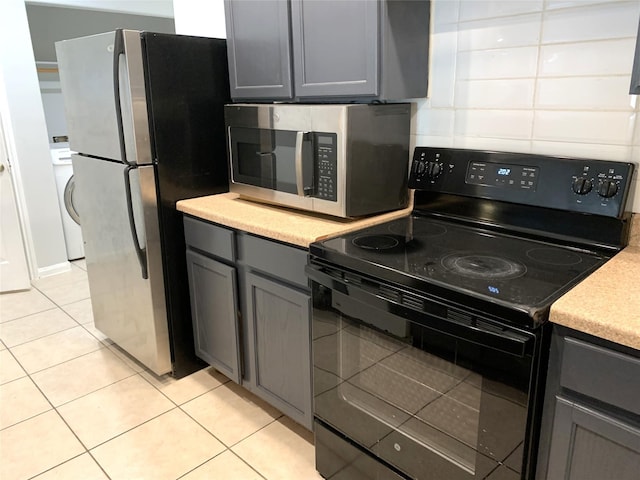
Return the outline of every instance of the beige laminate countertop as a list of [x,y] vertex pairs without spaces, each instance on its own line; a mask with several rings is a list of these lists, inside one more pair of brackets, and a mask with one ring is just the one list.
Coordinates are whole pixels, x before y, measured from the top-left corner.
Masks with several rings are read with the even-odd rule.
[[[550,321],[562,325],[636,349],[640,350],[640,213],[633,216],[629,246],[558,300],[551,308]],[[306,248],[313,242],[408,215],[411,211],[411,206],[406,209],[356,220],[343,220],[245,200],[233,193],[220,194],[179,201],[177,205],[178,210],[196,217],[233,228]]]
[[596,271],[553,304],[550,314],[550,320],[555,323],[636,349],[640,351],[640,214],[634,214],[629,245]]
[[320,215],[316,215],[306,212],[254,202],[239,198],[235,193],[220,194],[178,201],[177,206],[178,210],[196,217],[233,228],[306,248],[313,242],[408,215],[412,209],[411,205],[405,209],[355,220],[346,220]]

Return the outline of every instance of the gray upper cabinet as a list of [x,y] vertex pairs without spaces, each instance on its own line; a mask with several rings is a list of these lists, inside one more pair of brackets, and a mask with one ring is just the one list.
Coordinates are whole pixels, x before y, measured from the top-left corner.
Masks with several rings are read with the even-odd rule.
[[254,98],[289,99],[293,97],[289,30],[290,17],[288,2],[280,0],[225,0],[225,12],[231,98]]
[[323,0],[286,0],[265,1],[225,0],[231,93],[233,100],[269,101],[274,100],[307,101],[389,101],[423,97],[427,95],[430,8],[429,0]]
[[338,1],[291,1],[293,52],[295,79],[295,91],[298,97],[346,96],[377,96],[379,92],[377,79],[379,48],[378,42],[379,30],[378,26],[379,10],[379,2],[363,1]]
[[630,89],[630,94],[640,95],[640,19],[639,21],[638,32],[636,40],[635,55],[633,64]]

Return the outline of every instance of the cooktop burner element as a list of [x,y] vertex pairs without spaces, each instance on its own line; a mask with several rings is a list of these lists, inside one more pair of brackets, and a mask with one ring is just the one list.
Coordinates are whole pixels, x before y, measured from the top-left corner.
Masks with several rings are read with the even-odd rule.
[[443,266],[452,272],[469,278],[488,279],[511,279],[516,278],[526,273],[526,266],[519,262],[489,254],[459,253],[455,253],[445,256],[441,261]]
[[422,238],[439,236],[445,234],[447,230],[446,226],[438,224],[431,223],[427,224],[413,224],[411,232],[407,230],[403,224],[399,227],[395,224],[391,224],[388,230],[397,235],[408,235],[410,239],[417,238]]
[[368,250],[388,250],[397,247],[400,243],[400,239],[386,235],[362,235],[364,236],[359,236],[353,239],[352,242],[355,246]]
[[[456,292],[468,294],[513,308],[534,309],[547,304],[550,298],[602,264],[606,258],[599,254],[569,247],[554,246],[538,240],[522,238],[469,225],[450,222],[421,215],[413,215],[322,242],[325,258],[340,258],[340,263],[373,276],[399,276],[398,281],[426,291],[432,290],[431,284]],[[424,236],[415,232],[428,232]]]
[[553,265],[569,266],[578,264],[582,261],[579,255],[573,253],[573,252],[556,248],[550,248],[547,247],[543,248],[535,248],[527,252],[528,257],[536,261]]

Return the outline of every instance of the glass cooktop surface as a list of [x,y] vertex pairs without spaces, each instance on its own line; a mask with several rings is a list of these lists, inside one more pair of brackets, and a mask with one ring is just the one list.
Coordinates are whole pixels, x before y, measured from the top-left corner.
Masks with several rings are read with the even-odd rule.
[[413,215],[321,242],[312,246],[311,252],[332,260],[356,270],[363,266],[362,273],[371,273],[373,267],[376,275],[383,279],[386,272],[401,273],[411,279],[411,283],[437,284],[441,287],[508,306],[517,306],[521,309],[548,306],[563,293],[605,262],[609,258],[596,253],[495,232],[448,221]]

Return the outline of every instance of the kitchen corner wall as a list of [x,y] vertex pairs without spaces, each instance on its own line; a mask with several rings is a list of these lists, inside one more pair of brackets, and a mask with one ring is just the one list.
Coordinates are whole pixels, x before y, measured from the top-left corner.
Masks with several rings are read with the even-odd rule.
[[640,110],[638,96],[628,95],[640,9],[640,1],[548,0],[517,1],[513,0],[476,1],[466,0],[433,0],[429,97],[417,101],[414,145],[487,149],[636,162],[636,171],[630,203],[634,212],[640,212],[640,183],[637,170],[640,166],[640,121],[637,117]]

